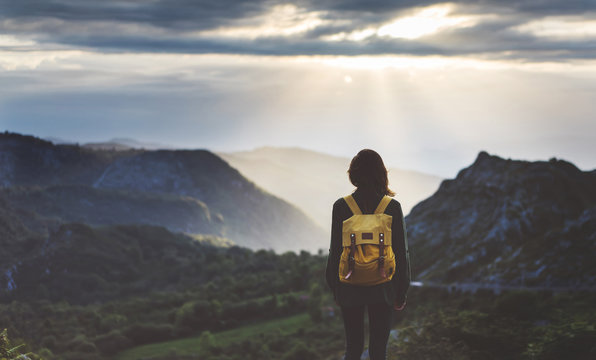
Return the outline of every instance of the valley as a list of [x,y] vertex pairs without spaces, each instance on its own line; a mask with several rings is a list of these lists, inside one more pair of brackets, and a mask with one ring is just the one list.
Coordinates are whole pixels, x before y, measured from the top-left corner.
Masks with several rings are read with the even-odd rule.
[[[301,209],[255,184],[208,150],[158,150],[83,148],[73,145],[56,145],[20,134],[4,134],[0,139],[0,246],[0,326],[6,327],[12,342],[25,344],[33,359],[67,360],[314,359],[340,359],[343,346],[341,315],[324,281],[327,241],[324,230]],[[413,274],[406,310],[394,315],[389,359],[528,359],[593,358],[596,340],[596,267],[596,171],[581,171],[571,163],[557,159],[533,162],[505,159],[481,151],[475,161],[452,179],[442,181],[437,191],[413,207],[406,219]]]

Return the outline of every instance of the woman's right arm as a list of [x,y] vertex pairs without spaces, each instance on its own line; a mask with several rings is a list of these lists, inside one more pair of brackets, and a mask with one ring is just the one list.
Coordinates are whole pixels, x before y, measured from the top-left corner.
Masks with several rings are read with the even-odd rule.
[[326,282],[330,289],[335,293],[335,289],[339,282],[339,264],[342,248],[341,244],[342,222],[339,215],[339,207],[341,199],[334,203],[332,213],[331,235],[328,259],[326,269]]
[[407,238],[406,226],[401,206],[399,202],[396,208],[396,212],[393,217],[392,228],[392,244],[393,250],[397,257],[396,260],[397,264],[396,275],[392,280],[396,294],[396,310],[401,310],[405,304],[408,289],[409,289],[411,278],[410,262]]

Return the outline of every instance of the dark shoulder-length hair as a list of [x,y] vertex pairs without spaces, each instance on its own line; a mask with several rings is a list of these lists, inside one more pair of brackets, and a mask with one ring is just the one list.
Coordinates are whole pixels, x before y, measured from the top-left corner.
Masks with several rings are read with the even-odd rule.
[[394,196],[395,194],[388,186],[387,170],[380,155],[372,149],[363,149],[352,159],[348,171],[350,182],[359,190],[385,195]]

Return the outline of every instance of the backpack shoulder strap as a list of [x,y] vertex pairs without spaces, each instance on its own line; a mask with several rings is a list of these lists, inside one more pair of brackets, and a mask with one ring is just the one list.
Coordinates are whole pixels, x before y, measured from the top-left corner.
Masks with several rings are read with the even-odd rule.
[[355,215],[361,215],[362,213],[356,202],[352,196],[353,195],[348,195],[344,197],[344,199],[348,205],[354,216]]
[[387,195],[385,195],[381,200],[378,205],[378,206],[375,211],[374,214],[382,214],[386,211],[385,210],[392,198]]

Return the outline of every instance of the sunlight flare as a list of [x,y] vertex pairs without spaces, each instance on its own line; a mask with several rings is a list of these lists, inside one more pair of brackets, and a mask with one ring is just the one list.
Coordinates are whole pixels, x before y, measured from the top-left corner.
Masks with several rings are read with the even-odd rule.
[[444,30],[455,29],[474,26],[482,19],[477,15],[461,15],[457,16],[452,14],[454,10],[455,6],[449,3],[423,7],[411,15],[399,17],[388,23],[382,25],[377,28],[371,27],[356,30],[348,33],[343,32],[323,37],[323,40],[330,41],[341,41],[345,40],[354,41],[362,41],[374,36],[382,37],[397,38],[411,40],[434,34]]
[[442,4],[428,7],[422,9],[414,15],[400,18],[388,24],[381,26],[377,31],[377,35],[382,37],[387,36],[393,38],[415,39],[435,33],[450,28],[458,28],[475,25],[473,18],[465,16],[449,16],[453,8],[452,4]]

